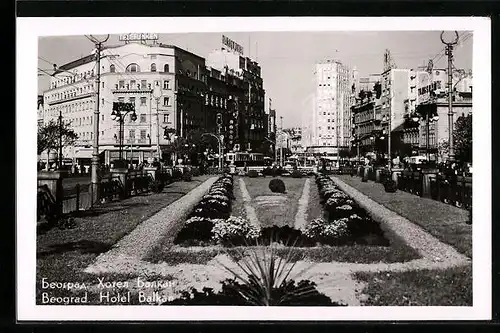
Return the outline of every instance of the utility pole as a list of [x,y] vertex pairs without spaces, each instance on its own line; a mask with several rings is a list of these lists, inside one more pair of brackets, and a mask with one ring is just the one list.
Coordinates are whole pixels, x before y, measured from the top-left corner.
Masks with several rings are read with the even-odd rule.
[[454,30],[455,37],[453,41],[445,41],[444,36],[444,30],[440,36],[442,43],[446,45],[446,53],[445,53],[448,57],[448,111],[448,116],[449,138],[449,160],[454,161],[455,156],[454,156],[453,133],[453,108],[452,104],[453,100],[453,84],[452,80],[453,78],[452,74],[453,58],[453,46],[458,43],[459,37],[458,32]]
[[280,135],[281,136],[280,143],[280,166],[283,167],[283,134],[283,116],[280,116],[280,124],[281,128]]
[[160,146],[160,135],[159,114],[159,102],[162,95],[161,87],[156,85],[153,91],[153,97],[155,98],[156,102],[156,124],[157,130],[156,128],[157,136],[157,143],[156,141],[157,154],[160,162],[162,158],[162,156]]
[[59,140],[58,165],[58,169],[61,170],[62,166],[62,109],[60,109],[59,112],[59,120],[58,118],[59,126]]
[[96,203],[99,198],[99,186],[100,180],[98,172],[99,172],[99,123],[100,101],[100,61],[102,45],[105,42],[109,39],[109,33],[104,40],[100,41],[94,37],[88,38],[95,43],[96,49],[96,62],[97,72],[96,83],[97,87],[96,96],[96,104],[94,109],[93,126],[93,149],[91,167],[91,191],[92,203]]

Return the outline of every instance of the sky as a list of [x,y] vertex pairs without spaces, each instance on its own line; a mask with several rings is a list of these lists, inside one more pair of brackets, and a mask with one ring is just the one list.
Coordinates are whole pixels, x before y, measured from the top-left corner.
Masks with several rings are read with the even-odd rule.
[[[338,60],[351,67],[356,67],[361,77],[382,72],[383,66],[383,57],[385,49],[389,50],[398,68],[414,68],[427,64],[430,59],[435,58],[434,68],[445,68],[447,64],[447,56],[441,56],[445,51],[440,39],[440,31],[413,31],[391,32],[240,32],[159,34],[159,43],[172,44],[206,58],[210,52],[221,47],[221,35],[225,35],[244,47],[244,55],[258,61],[261,67],[266,99],[272,98],[272,108],[276,109],[278,116],[283,116],[283,127],[300,126],[304,116],[312,111],[312,99],[316,85],[314,71],[315,63],[329,59]],[[39,38],[38,67],[51,73],[52,63],[60,66],[89,54],[95,46],[84,36],[59,36]],[[471,32],[459,31],[461,39],[454,52],[454,64],[456,68],[472,69],[472,51],[473,37]],[[49,80],[47,75],[39,75],[39,93],[47,89]],[[119,45],[118,35],[111,35],[105,45]]]

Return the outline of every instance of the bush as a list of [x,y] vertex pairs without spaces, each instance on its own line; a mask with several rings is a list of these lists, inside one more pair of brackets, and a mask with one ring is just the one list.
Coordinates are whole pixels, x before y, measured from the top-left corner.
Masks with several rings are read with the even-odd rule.
[[186,169],[182,175],[182,180],[188,182],[190,182],[192,179],[192,175],[191,171],[187,170]]
[[253,225],[247,220],[243,218],[235,216],[231,216],[226,220],[220,220],[215,223],[212,232],[213,234],[212,239],[220,244],[231,245],[244,245],[248,242],[246,241],[256,239],[260,236],[260,228]]
[[259,173],[255,170],[250,170],[247,172],[247,176],[253,178],[255,178],[259,176]]
[[195,177],[200,176],[201,173],[199,168],[193,168],[191,171],[192,176]]
[[151,185],[151,191],[155,193],[161,193],[163,191],[164,187],[164,183],[163,181],[155,180]]
[[302,178],[303,175],[301,171],[297,169],[293,170],[293,171],[291,175],[294,178]]
[[262,170],[262,174],[265,176],[273,176],[273,169],[271,167],[267,167]]
[[205,244],[209,244],[212,243],[212,231],[214,224],[213,220],[208,218],[196,217],[192,217],[186,221],[185,225],[177,235],[174,241],[174,244],[181,244],[185,246]]
[[393,193],[397,191],[397,186],[396,182],[392,179],[386,179],[383,184],[386,192],[391,193]]
[[182,178],[182,174],[183,175],[181,170],[175,168],[175,169],[172,170],[172,178],[176,180],[178,180]]
[[284,182],[280,179],[275,179],[277,178],[273,179],[269,182],[269,186],[270,190],[274,193],[286,193],[286,188]]
[[[260,298],[248,298],[243,295],[254,294],[256,290],[261,290],[260,286],[255,282],[255,276],[250,276],[248,284],[243,284],[233,279],[226,279],[221,282],[222,286],[221,290],[215,293],[213,289],[206,287],[199,291],[193,287],[190,291],[184,291],[181,297],[174,300],[163,303],[161,305],[205,305],[248,306],[263,305],[258,302]],[[300,280],[298,283],[292,280],[288,280],[278,287],[271,290],[272,302],[268,305],[291,306],[344,306],[344,304],[340,304],[332,301],[329,297],[319,292],[316,288],[316,284],[308,280]]]

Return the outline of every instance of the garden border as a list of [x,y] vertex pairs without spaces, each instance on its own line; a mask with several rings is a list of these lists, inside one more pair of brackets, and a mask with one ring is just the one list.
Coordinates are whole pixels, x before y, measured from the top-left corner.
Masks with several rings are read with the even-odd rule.
[[410,221],[371,199],[359,191],[344,182],[338,178],[330,176],[334,183],[343,191],[356,201],[359,206],[367,211],[373,220],[380,223],[380,227],[385,231],[389,231],[386,236],[390,239],[393,233],[398,236],[419,253],[425,259],[437,262],[447,262],[452,266],[464,263],[471,262],[471,259],[460,253],[453,247],[442,242],[419,226]]

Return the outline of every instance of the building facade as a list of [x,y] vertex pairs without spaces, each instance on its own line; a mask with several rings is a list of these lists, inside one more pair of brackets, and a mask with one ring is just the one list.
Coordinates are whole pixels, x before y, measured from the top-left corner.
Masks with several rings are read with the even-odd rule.
[[238,137],[240,144],[239,150],[255,152],[261,152],[267,150],[268,144],[265,140],[267,135],[265,123],[266,119],[265,112],[265,91],[263,88],[263,80],[261,76],[261,68],[258,63],[247,57],[242,56],[240,53],[222,48],[222,49],[211,52],[207,58],[207,65],[229,75],[236,76],[242,81],[241,85],[245,90],[244,94],[233,104],[238,115],[239,122]]
[[338,61],[328,61],[316,64],[316,90],[314,107],[312,121],[312,146],[333,147],[335,150],[349,147],[351,138],[351,106],[354,101],[353,77],[354,77],[352,70]]
[[[73,159],[74,164],[90,165],[94,132],[94,111],[99,105],[99,150],[102,163],[108,164],[119,158],[119,122],[110,119],[114,102],[132,103],[135,107],[136,121],[128,113],[123,123],[123,158],[135,164],[159,155],[158,146],[161,151],[177,137],[188,137],[190,132],[197,131],[223,134],[226,151],[235,148],[260,150],[266,135],[264,112],[264,91],[259,65],[248,58],[238,56],[235,70],[225,64],[220,68],[207,67],[204,58],[175,46],[162,44],[155,41],[149,44],[142,42],[127,42],[123,45],[104,47],[101,53],[100,85],[97,91],[96,81],[97,75],[95,53],[59,67],[51,79],[50,88],[43,93],[43,118],[43,122],[55,119],[62,113],[63,121],[69,122],[79,138],[73,147],[65,147],[62,155]],[[163,136],[166,128],[174,129],[175,135]],[[219,114],[222,124],[218,124]]]

